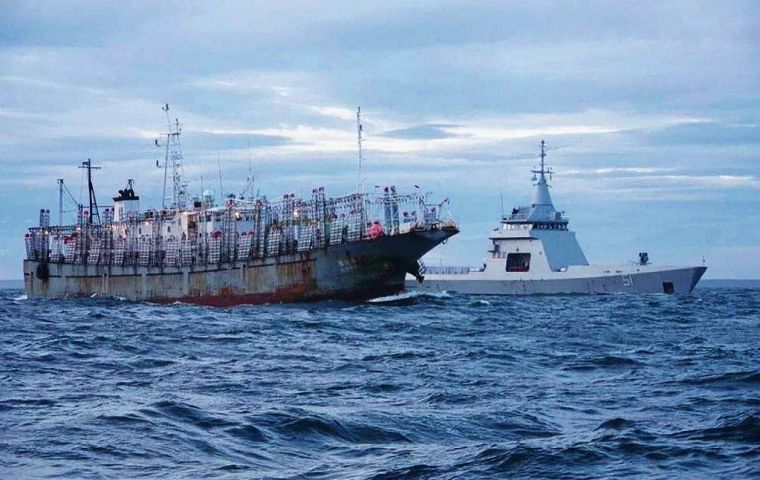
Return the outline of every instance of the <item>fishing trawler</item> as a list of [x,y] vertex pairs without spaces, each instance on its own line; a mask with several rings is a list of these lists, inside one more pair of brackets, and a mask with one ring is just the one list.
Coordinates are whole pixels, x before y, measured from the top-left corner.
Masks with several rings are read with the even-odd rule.
[[536,188],[531,205],[514,208],[510,214],[502,216],[499,226],[489,236],[492,245],[482,266],[478,268],[442,266],[425,268],[425,283],[418,283],[411,278],[407,278],[407,288],[425,291],[443,291],[467,294],[498,295],[554,294],[597,294],[619,292],[650,293],[687,293],[692,291],[706,270],[705,266],[674,267],[652,265],[646,252],[639,253],[639,260],[628,265],[608,266],[590,265],[573,232],[568,228],[569,222],[564,213],[556,210],[551,198],[547,176],[554,172],[545,167],[546,145],[541,141],[540,168],[532,171]]
[[[75,224],[62,225],[64,195],[74,200],[63,181],[59,179],[59,225],[51,225],[49,209],[40,210],[39,225],[25,233],[26,256],[23,265],[26,292],[30,299],[108,295],[136,301],[182,302],[220,306],[333,299],[362,300],[396,293],[403,289],[406,273],[421,279],[418,258],[459,231],[454,221],[441,217],[440,210],[428,204],[429,193],[397,193],[394,186],[376,194],[363,193],[361,178],[362,145],[360,109],[357,113],[359,156],[359,181],[356,193],[328,199],[323,187],[315,188],[307,199],[288,194],[274,202],[263,196],[230,195],[217,204],[210,190],[189,200],[181,174],[182,157],[179,121],[170,121],[168,104],[164,107],[169,127],[165,143],[164,169],[163,207],[140,211],[138,197],[131,178],[108,207],[98,206],[91,176],[95,167],[89,159],[80,166],[87,171],[88,205],[78,204]],[[414,213],[400,218],[399,211]]]

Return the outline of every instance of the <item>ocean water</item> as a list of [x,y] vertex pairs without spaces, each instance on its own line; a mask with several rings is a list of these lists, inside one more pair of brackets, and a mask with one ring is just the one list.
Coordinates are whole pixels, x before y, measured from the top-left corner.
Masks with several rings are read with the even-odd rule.
[[693,295],[512,297],[416,296],[389,303],[280,305],[220,309],[181,305],[162,306],[103,299],[38,302],[24,299],[21,289],[0,290],[0,478],[313,478],[317,479],[516,478],[760,478],[760,290],[749,288],[700,288]]

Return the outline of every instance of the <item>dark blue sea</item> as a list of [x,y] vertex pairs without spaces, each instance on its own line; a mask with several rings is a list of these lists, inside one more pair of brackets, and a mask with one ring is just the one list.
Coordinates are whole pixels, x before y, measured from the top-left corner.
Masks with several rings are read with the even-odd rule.
[[0,478],[312,478],[316,479],[639,478],[760,478],[760,289],[703,287],[688,296],[558,296],[513,298],[422,295],[393,303],[278,305],[222,309],[180,305],[163,306],[102,299],[38,302],[23,299],[21,289],[0,289]]

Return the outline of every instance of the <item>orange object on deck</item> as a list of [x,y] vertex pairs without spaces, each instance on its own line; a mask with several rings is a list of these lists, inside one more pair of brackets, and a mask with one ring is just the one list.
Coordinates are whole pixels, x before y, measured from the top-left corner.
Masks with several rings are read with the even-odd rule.
[[368,230],[368,233],[371,239],[375,239],[384,235],[384,231],[382,226],[378,221],[374,221],[373,223]]

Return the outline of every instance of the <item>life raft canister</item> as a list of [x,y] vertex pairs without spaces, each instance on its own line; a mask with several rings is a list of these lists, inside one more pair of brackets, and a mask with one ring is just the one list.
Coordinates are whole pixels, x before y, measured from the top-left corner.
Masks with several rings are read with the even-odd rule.
[[47,280],[49,277],[49,268],[47,263],[40,263],[37,267],[35,273],[36,277],[41,280]]

